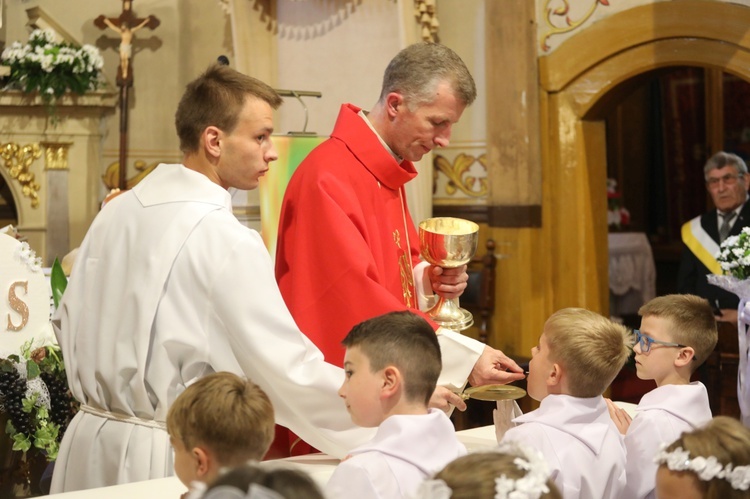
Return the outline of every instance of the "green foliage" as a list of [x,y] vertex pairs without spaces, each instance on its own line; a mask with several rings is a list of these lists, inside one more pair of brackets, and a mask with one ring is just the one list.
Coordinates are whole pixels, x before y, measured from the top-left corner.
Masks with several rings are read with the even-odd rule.
[[67,278],[57,257],[55,259],[51,269],[51,273],[50,277],[53,301],[56,308],[58,307],[63,294],[67,286]]

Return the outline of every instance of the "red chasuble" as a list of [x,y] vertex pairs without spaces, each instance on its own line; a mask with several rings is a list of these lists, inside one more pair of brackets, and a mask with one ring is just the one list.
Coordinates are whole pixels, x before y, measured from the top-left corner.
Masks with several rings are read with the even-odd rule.
[[300,328],[323,352],[327,361],[342,366],[344,350],[340,343],[353,326],[365,320],[390,311],[418,308],[411,267],[419,262],[419,237],[407,208],[403,185],[418,174],[410,161],[397,162],[358,113],[361,109],[349,104],[342,107],[331,137],[312,151],[293,174],[284,197],[280,219],[276,258],[276,277],[287,306]]

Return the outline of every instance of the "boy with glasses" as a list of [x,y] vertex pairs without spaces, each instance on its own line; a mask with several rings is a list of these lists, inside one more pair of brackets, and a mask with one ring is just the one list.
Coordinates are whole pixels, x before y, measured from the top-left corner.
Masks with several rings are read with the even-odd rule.
[[692,295],[666,295],[652,300],[640,308],[639,313],[642,317],[640,330],[635,330],[636,342],[634,347],[637,375],[641,380],[653,379],[658,387],[642,397],[636,409],[636,416],[632,421],[625,411],[608,402],[612,419],[624,435],[627,454],[627,489],[623,497],[635,499],[655,497],[655,478],[658,465],[653,461],[662,444],[671,443],[684,432],[693,431],[713,418],[705,385],[697,381],[691,383],[691,376],[713,351],[718,339],[717,328],[712,309],[705,299]]
[[538,409],[509,420],[508,401],[499,402],[494,416],[498,440],[504,442],[515,441],[535,448],[542,453],[549,466],[551,478],[564,498],[620,499],[625,486],[626,455],[621,436],[609,415],[607,404],[602,394],[620,371],[630,355],[633,338],[628,329],[596,313],[580,308],[566,308],[553,313],[546,322],[537,346],[532,349],[527,386],[529,396],[541,402]]

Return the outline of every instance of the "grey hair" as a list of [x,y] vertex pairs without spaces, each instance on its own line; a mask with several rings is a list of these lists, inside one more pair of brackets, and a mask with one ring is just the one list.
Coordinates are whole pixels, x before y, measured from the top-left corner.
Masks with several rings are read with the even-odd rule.
[[748,170],[746,164],[742,158],[735,154],[720,151],[711,157],[706,163],[704,167],[704,174],[705,180],[708,180],[708,173],[715,169],[720,169],[729,166],[733,166],[736,170],[738,174],[747,174]]
[[467,67],[460,57],[452,50],[444,45],[428,42],[420,42],[411,45],[400,51],[391,61],[385,70],[380,97],[381,102],[390,92],[397,92],[403,95],[409,108],[413,110],[416,106],[434,101],[435,88],[442,82],[448,82],[459,99],[467,106],[473,103],[476,97],[476,88],[475,83]]

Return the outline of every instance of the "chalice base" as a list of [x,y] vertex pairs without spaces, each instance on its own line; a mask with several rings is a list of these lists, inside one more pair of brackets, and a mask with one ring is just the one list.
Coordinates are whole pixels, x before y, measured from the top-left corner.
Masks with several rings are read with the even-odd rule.
[[431,309],[427,311],[427,315],[435,322],[442,327],[456,331],[461,331],[467,329],[473,325],[473,316],[468,310],[458,307],[458,299],[446,300],[439,296],[438,301]]

